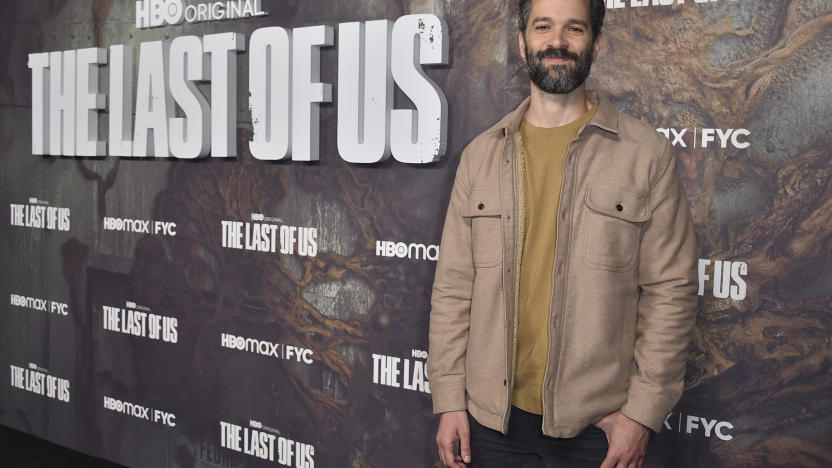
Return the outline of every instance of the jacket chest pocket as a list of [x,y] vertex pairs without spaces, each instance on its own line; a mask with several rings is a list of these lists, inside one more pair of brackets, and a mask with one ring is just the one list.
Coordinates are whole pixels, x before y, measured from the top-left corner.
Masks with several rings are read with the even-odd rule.
[[471,192],[467,203],[460,215],[469,219],[471,223],[471,235],[473,255],[473,263],[475,267],[491,267],[502,263],[503,252],[502,213],[500,203],[500,190],[475,190]]
[[585,217],[583,258],[585,264],[593,268],[619,272],[629,271],[633,266],[637,256],[642,225],[650,218],[651,211],[648,196],[622,188],[608,187],[587,187],[584,203],[588,209]]

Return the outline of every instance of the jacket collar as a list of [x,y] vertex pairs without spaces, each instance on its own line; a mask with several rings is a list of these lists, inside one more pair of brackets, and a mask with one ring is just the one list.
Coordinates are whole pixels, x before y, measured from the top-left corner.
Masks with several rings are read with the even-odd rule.
[[[603,93],[595,91],[588,91],[587,95],[590,101],[599,104],[595,114],[588,124],[616,134],[618,133],[618,111],[606,97]],[[530,105],[530,97],[526,97],[522,103],[513,111],[504,117],[502,120],[492,127],[490,131],[503,133],[504,135],[511,134],[518,132],[523,119]]]

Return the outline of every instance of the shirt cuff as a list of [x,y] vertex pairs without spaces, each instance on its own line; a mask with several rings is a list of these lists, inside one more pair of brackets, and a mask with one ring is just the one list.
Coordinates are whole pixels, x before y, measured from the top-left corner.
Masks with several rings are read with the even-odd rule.
[[637,422],[650,429],[657,434],[661,432],[663,424],[670,411],[664,409],[659,407],[653,402],[649,398],[641,397],[637,395],[630,394],[626,403],[621,409],[620,412],[629,418]]
[[466,399],[465,384],[455,384],[445,385],[438,388],[431,384],[431,391],[433,407],[433,413],[438,414],[453,411],[461,411],[467,409]]

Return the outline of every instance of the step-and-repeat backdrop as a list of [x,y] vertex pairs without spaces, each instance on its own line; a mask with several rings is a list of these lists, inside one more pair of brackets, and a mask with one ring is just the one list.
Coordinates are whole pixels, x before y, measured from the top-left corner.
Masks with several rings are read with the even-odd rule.
[[[471,139],[517,105],[528,93],[528,77],[518,52],[515,1],[493,0],[101,0],[73,1],[4,2],[0,31],[0,137],[2,185],[2,288],[9,300],[0,311],[0,366],[8,373],[0,387],[0,423],[87,453],[135,467],[437,467],[426,362],[429,301],[444,215],[461,150]],[[594,65],[589,87],[605,90],[616,105],[667,135],[675,148],[697,229],[700,312],[690,353],[685,394],[651,445],[648,466],[830,466],[832,462],[832,201],[832,2],[825,0],[608,0],[605,49]]]

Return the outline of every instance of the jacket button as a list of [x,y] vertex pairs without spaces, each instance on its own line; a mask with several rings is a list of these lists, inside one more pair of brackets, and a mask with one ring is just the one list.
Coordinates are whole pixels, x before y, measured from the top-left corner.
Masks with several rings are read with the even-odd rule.
[[616,207],[617,211],[621,212],[622,210],[623,212],[623,206],[621,204],[617,204]]
[[481,202],[478,206],[479,211],[480,210],[483,210],[485,207],[486,206],[482,203]]
[[504,379],[504,386],[508,385],[507,384],[507,380]]

